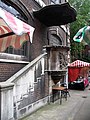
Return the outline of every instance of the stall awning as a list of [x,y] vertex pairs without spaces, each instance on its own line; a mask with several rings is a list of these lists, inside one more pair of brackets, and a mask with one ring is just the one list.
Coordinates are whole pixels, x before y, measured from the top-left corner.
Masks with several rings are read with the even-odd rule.
[[41,9],[37,11],[34,11],[33,13],[36,18],[41,22],[47,26],[49,27],[50,26],[55,26],[64,25],[75,21],[76,19],[76,14],[77,16],[76,10],[72,7],[70,6],[68,2],[67,2],[63,4],[58,4],[50,5],[46,6]]
[[31,42],[32,42],[32,40],[34,29],[33,27],[29,25],[17,18],[13,15],[5,10],[1,8],[0,9],[0,51],[4,51],[7,47],[12,46],[15,48],[20,48],[23,42],[29,40],[29,37]]
[[90,67],[90,63],[79,60],[77,60],[73,62],[68,65],[68,67]]

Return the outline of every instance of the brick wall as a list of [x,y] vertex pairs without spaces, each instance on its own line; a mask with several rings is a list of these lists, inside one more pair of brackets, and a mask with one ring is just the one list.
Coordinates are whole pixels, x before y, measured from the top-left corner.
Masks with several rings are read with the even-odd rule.
[[18,63],[20,64],[16,63],[6,63],[0,62],[0,82],[3,82],[7,80],[8,79],[18,71],[26,65],[27,64],[22,64]]
[[33,41],[30,45],[30,61],[31,61],[41,54],[43,50],[43,46],[47,45],[48,44],[47,35],[47,30],[48,28],[37,20],[38,19],[35,19],[33,15],[33,11],[31,10],[35,9],[36,10],[40,9],[40,6],[37,4],[36,3],[34,0],[22,0],[22,1],[25,6],[29,11],[32,16],[32,17],[29,18],[33,21],[28,24],[32,25],[35,29],[33,39]]

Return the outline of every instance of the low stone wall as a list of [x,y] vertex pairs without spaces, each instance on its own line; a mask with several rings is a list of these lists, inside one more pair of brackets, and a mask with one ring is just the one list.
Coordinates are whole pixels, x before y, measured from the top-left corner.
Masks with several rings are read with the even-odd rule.
[[[44,98],[33,103],[27,106],[25,106],[22,110],[21,108],[19,112],[18,110],[18,120],[19,120],[27,116],[41,107],[42,107],[48,103],[48,97]],[[25,113],[26,113],[26,114],[25,115]]]
[[1,119],[0,120],[14,120],[14,116],[12,115],[14,115],[13,110],[13,88],[14,84],[10,83],[11,84],[0,83],[0,93],[1,103],[0,104],[1,104],[0,108],[1,106],[0,111],[1,109],[0,113],[1,115],[0,114]]
[[[14,113],[13,115],[15,120],[17,120],[27,115],[32,113],[34,111],[38,109],[48,103],[48,86],[49,86],[46,72],[44,72],[45,70],[46,62],[45,64],[46,60],[46,54],[42,54],[44,55],[41,55],[30,63],[23,68],[15,74],[9,79],[5,82],[8,84],[9,83],[14,83],[13,92],[13,109]],[[3,105],[2,107],[4,108]]]

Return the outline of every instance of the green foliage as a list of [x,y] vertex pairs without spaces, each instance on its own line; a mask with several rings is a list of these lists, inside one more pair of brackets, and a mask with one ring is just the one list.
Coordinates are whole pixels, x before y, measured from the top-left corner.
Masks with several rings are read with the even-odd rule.
[[76,9],[77,13],[77,20],[75,22],[71,23],[70,28],[71,36],[70,34],[71,46],[71,60],[74,61],[75,59],[79,59],[83,60],[84,58],[87,59],[89,58],[86,58],[83,54],[84,48],[85,48],[82,43],[77,43],[73,41],[73,38],[75,34],[76,34],[78,30],[86,25],[90,24],[90,23],[86,22],[90,19],[90,0],[69,0],[69,2],[71,5],[72,6]]

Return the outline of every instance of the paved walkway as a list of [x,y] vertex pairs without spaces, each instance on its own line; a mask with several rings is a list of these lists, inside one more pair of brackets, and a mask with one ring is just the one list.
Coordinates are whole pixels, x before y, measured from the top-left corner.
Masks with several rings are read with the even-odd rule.
[[59,101],[57,101],[54,103],[52,103],[43,107],[35,112],[29,116],[21,120],[90,120],[90,89],[89,91],[90,86],[88,87],[83,91],[74,90],[70,90],[70,93],[71,97],[68,96],[68,100],[66,101],[64,98],[61,106],[59,103]]

